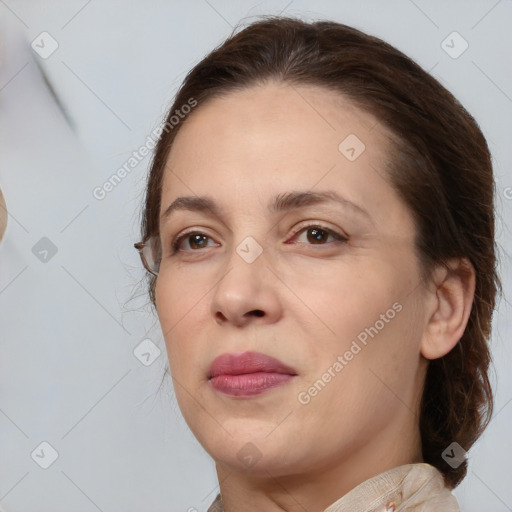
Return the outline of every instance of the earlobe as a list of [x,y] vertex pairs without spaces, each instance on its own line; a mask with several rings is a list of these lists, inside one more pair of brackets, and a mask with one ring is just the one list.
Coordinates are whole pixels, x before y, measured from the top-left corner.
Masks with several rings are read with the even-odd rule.
[[428,359],[436,359],[442,357],[452,350],[463,335],[471,312],[475,289],[475,271],[473,266],[467,258],[450,260],[448,267],[441,266],[436,269],[432,276],[431,284],[426,301],[426,323],[421,345],[421,354]]

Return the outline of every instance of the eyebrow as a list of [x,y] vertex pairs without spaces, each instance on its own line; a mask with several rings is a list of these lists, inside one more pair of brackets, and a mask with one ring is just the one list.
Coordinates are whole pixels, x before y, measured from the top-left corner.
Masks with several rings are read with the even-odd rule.
[[[273,213],[286,212],[305,207],[330,203],[337,203],[348,209],[349,209],[373,222],[371,216],[364,208],[332,191],[311,192],[295,191],[280,194],[274,197],[269,204],[269,210]],[[179,210],[192,211],[202,213],[208,213],[222,219],[223,215],[223,210],[211,197],[205,196],[180,196],[171,203],[161,215],[161,221],[165,221],[175,212]]]

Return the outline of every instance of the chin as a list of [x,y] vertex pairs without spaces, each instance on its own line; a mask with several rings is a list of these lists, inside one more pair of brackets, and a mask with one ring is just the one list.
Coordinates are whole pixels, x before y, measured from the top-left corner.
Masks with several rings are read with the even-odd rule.
[[[272,434],[268,436],[272,429],[268,428],[264,434],[257,435],[255,431],[246,428],[243,432],[240,428],[235,432],[230,431],[232,438],[227,434],[213,441],[209,436],[208,441],[202,446],[216,462],[234,469],[252,474],[256,476],[260,475],[268,477],[269,473],[275,476],[289,473],[291,467],[295,467],[297,452],[292,443],[289,447],[284,439]],[[289,459],[291,454],[295,460]]]

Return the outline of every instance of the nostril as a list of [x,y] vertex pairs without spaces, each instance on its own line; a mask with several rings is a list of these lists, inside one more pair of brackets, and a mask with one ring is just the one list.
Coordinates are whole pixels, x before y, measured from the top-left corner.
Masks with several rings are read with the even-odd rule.
[[225,315],[221,312],[220,311],[215,314],[215,316],[216,318],[219,323],[223,323],[223,322],[227,321],[227,319]]
[[255,310],[251,310],[245,313],[242,317],[238,318],[236,314],[231,315],[226,315],[221,311],[217,311],[214,316],[216,322],[220,325],[227,323],[231,321],[235,323],[239,323],[241,324],[247,322],[252,316],[257,317],[261,317],[265,316],[265,312],[261,310],[257,309]]

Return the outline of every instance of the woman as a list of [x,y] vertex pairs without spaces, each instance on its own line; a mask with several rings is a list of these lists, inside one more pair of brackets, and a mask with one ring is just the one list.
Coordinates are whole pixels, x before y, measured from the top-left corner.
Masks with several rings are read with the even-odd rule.
[[271,17],[256,22],[232,36],[189,71],[163,126],[148,179],[139,250],[149,274],[149,294],[159,316],[179,407],[192,432],[215,461],[221,491],[209,511],[458,511],[452,490],[464,477],[468,468],[464,455],[485,428],[492,410],[492,395],[488,377],[490,324],[500,280],[496,272],[492,167],[487,144],[475,121],[446,89],[406,56],[381,40],[340,24]]

